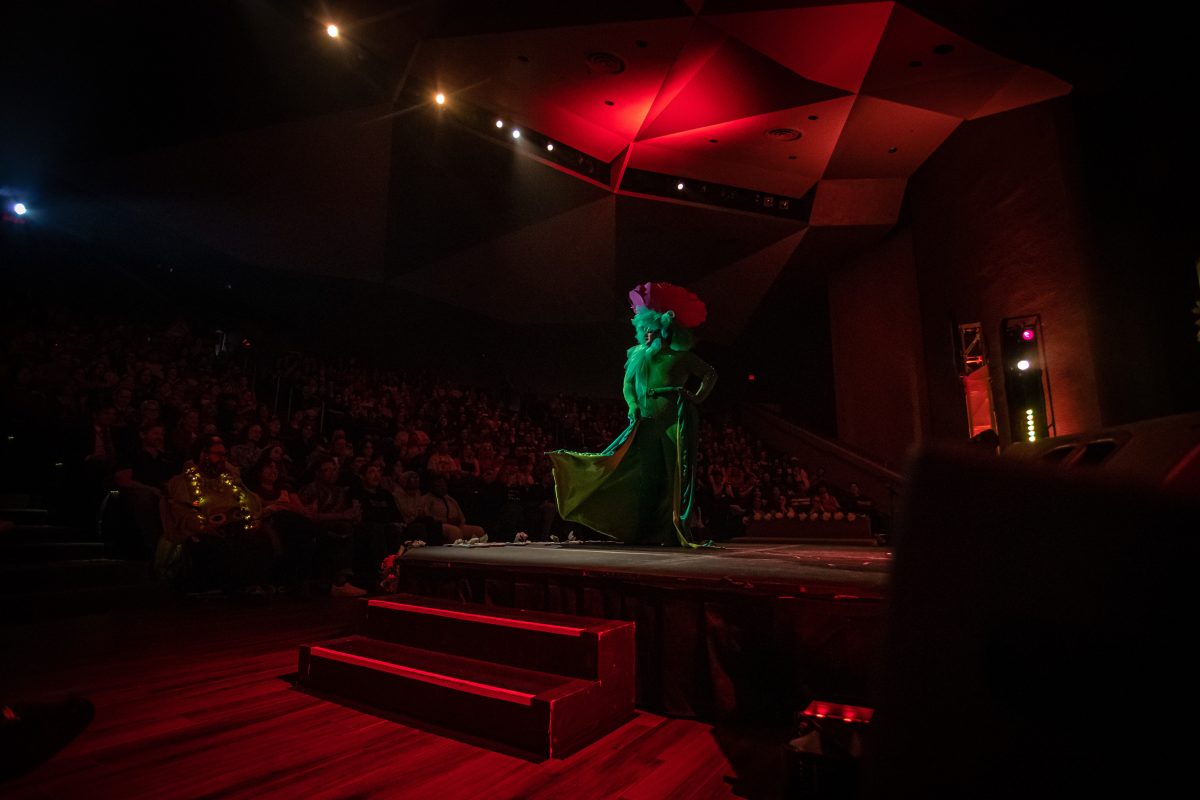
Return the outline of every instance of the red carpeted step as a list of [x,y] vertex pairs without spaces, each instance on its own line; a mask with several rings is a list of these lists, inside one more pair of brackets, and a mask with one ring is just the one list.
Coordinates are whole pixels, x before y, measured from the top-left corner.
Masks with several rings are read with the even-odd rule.
[[616,691],[633,691],[632,667],[624,664],[634,656],[633,624],[629,622],[509,609],[477,604],[460,603],[412,595],[402,594],[369,600],[364,632],[369,636],[401,644],[505,664],[516,667],[601,681]]
[[605,689],[596,681],[526,669],[359,636],[352,636],[300,647],[299,683],[307,688],[339,696],[541,756],[560,755],[585,744],[597,733],[597,719],[603,728],[612,724]]

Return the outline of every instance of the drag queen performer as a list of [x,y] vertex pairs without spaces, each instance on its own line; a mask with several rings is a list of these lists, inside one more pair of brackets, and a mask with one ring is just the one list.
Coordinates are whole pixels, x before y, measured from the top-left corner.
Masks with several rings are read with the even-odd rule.
[[702,301],[686,289],[667,283],[649,283],[636,286],[630,293],[637,343],[627,351],[623,392],[629,411],[629,427],[601,453],[551,452],[559,515],[627,543],[695,547],[686,532],[694,500],[694,468],[698,418],[697,404],[707,399],[717,379],[714,369],[690,351],[693,341],[691,329],[703,322],[707,311]]

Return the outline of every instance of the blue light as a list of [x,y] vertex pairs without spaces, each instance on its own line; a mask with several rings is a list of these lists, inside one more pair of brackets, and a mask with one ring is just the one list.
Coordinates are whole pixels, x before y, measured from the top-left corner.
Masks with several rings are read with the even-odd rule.
[[22,216],[26,214],[28,209],[23,203],[18,202],[13,205],[13,210],[18,216]]

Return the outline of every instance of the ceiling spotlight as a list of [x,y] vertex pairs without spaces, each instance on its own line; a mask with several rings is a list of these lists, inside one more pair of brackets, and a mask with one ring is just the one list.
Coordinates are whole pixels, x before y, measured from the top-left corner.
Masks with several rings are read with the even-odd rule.
[[17,202],[11,207],[16,215],[21,216],[25,215],[28,209],[23,203]]
[[332,38],[338,38],[340,34],[338,26],[334,24],[329,24],[326,29],[327,35]]
[[686,185],[682,182],[678,182],[676,188],[677,190],[682,191],[684,190],[685,186]]
[[515,139],[519,139],[521,135],[521,133],[519,129],[513,129],[511,133],[512,137]]
[[1029,360],[1023,359],[1017,362],[1017,368],[1021,371],[1025,371],[1029,369],[1031,365]]
[[546,144],[546,150],[549,151],[553,151],[554,149],[554,143],[550,142]]
[[502,120],[498,119],[495,122],[495,127],[498,128],[502,128],[504,127],[504,123]]
[[1025,341],[1032,341],[1035,337],[1035,332],[1033,328],[1025,328],[1021,334],[1021,338]]
[[440,105],[444,105],[446,99],[444,94],[440,92],[435,95],[434,101],[435,99],[436,104]]

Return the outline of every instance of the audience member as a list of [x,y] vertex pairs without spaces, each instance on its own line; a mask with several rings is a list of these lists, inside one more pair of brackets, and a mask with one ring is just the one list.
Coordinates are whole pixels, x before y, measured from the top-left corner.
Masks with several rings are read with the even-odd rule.
[[361,518],[361,507],[349,499],[346,488],[338,484],[338,463],[333,457],[327,456],[318,460],[315,479],[301,490],[301,500],[310,510],[312,519],[319,531],[317,545],[318,558],[323,562],[322,576],[330,581],[330,592],[335,596],[360,596],[366,592],[352,583],[354,556],[354,536],[355,526]]
[[423,516],[427,516],[442,524],[442,535],[446,541],[468,540],[485,537],[486,533],[482,527],[467,523],[459,503],[448,494],[447,480],[441,477],[435,477],[432,481],[429,494],[425,498],[423,506]]
[[196,440],[192,459],[185,466],[183,472],[168,481],[164,530],[156,555],[156,565],[161,573],[174,579],[181,588],[197,592],[218,588],[228,594],[262,594],[269,579],[273,555],[268,538],[260,531],[260,499],[247,489],[227,462],[225,444],[217,435]]

